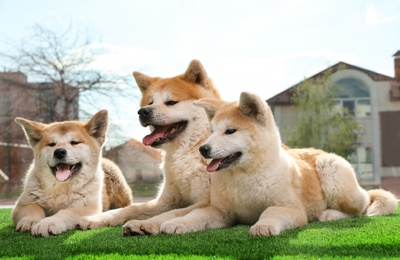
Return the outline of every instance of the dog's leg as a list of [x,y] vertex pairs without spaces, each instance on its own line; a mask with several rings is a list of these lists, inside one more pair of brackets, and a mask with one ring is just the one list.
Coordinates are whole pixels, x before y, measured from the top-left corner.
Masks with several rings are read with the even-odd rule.
[[101,208],[96,205],[91,206],[79,207],[73,208],[69,208],[58,211],[55,215],[45,218],[40,221],[33,226],[31,231],[33,236],[47,237],[51,235],[56,235],[66,231],[76,229],[78,226],[78,222],[79,218],[88,214],[95,214],[100,212]]
[[365,211],[369,203],[369,196],[367,192],[359,186],[353,169],[349,162],[343,158],[335,154],[325,154],[317,157],[316,162],[316,168],[319,175],[322,189],[326,198],[328,210],[324,211],[319,218],[322,221],[327,221],[359,216]]
[[115,226],[123,224],[129,220],[135,219],[140,220],[147,219],[178,207],[171,203],[172,199],[168,201],[169,200],[163,200],[155,199],[145,203],[137,205],[130,205],[126,207],[107,211],[96,215],[91,216],[83,217],[79,220],[79,226],[82,230],[103,228],[101,227]]
[[266,209],[261,215],[259,219],[250,229],[250,235],[257,236],[268,236],[277,235],[283,231],[289,229],[295,228],[303,226],[307,224],[307,217],[304,211],[301,209],[285,207],[278,207],[274,206]]
[[17,204],[12,213],[12,219],[17,231],[26,232],[30,232],[32,228],[32,226],[39,222],[40,221],[45,218],[45,213],[42,207],[37,204],[33,204],[24,206]]
[[318,220],[322,222],[329,221],[335,221],[341,219],[349,218],[353,217],[353,216],[338,210],[332,209],[327,209],[323,211],[319,217]]
[[184,216],[173,219],[163,223],[160,228],[161,233],[172,234],[180,234],[199,231],[207,229],[217,228],[221,228],[233,225],[233,218],[219,209],[213,206],[208,206],[203,208],[198,208],[193,210]]
[[160,228],[161,224],[172,219],[184,216],[193,210],[197,208],[201,208],[207,205],[204,203],[198,203],[196,204],[185,208],[172,210],[161,214],[146,220],[132,220],[127,222],[123,227],[123,234],[128,236],[137,235],[160,234]]

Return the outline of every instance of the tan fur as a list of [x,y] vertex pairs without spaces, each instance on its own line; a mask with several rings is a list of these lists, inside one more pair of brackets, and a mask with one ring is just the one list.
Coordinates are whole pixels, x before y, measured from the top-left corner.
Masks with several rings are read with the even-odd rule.
[[208,206],[194,209],[184,216],[169,220],[161,225],[160,231],[164,233],[184,233],[213,228],[228,227],[239,223],[252,225],[250,229],[250,235],[261,236],[277,235],[284,230],[304,226],[309,221],[328,221],[359,216],[365,212],[369,215],[384,215],[393,213],[397,207],[397,201],[391,193],[380,190],[367,192],[359,186],[351,165],[344,159],[337,155],[314,149],[291,149],[282,145],[279,133],[269,106],[258,96],[245,92],[241,94],[239,103],[217,101],[210,99],[203,99],[194,103],[204,108],[210,118],[212,134],[200,148],[201,153],[208,159],[213,159],[207,169],[212,172],[211,187],[211,200]]
[[[110,211],[94,216],[83,219],[80,224],[81,229],[92,229],[123,224],[128,221],[123,228],[125,235],[158,234],[160,225],[167,220],[185,214],[195,208],[209,203],[209,197],[210,175],[205,169],[206,162],[201,156],[198,151],[199,146],[209,137],[209,123],[206,114],[203,109],[193,105],[193,101],[202,98],[220,98],[218,93],[213,83],[208,77],[206,72],[199,61],[193,60],[184,74],[169,78],[153,78],[138,72],[133,73],[136,81],[142,93],[141,108],[138,112],[141,116],[141,123],[145,126],[149,125],[152,131],[156,129],[155,125],[166,126],[187,120],[186,128],[172,139],[162,144],[155,144],[154,139],[150,141],[146,136],[143,140],[145,144],[154,146],[165,150],[164,165],[164,180],[156,199],[139,205],[133,205],[120,209]],[[148,116],[146,119],[143,111],[147,111]]]
[[[20,118],[16,118],[16,122],[21,125],[34,152],[34,159],[27,173],[24,183],[24,190],[17,201],[12,213],[12,219],[17,231],[30,232],[36,236],[44,236],[55,235],[68,230],[75,229],[78,223],[78,219],[83,216],[98,214],[102,210],[107,210],[111,207],[122,207],[132,204],[132,192],[118,167],[110,161],[101,157],[101,151],[105,141],[108,124],[108,114],[106,110],[102,110],[95,115],[87,122],[68,121],[53,123],[49,125]],[[60,163],[69,165],[80,164],[82,168],[74,176],[64,180],[56,180],[54,167]],[[62,158],[57,156],[57,151],[66,152]]]
[[102,193],[102,212],[112,209],[121,208],[132,204],[133,198],[131,189],[126,181],[124,176],[119,167],[112,161],[102,157],[101,166],[105,174],[104,177],[104,185]]

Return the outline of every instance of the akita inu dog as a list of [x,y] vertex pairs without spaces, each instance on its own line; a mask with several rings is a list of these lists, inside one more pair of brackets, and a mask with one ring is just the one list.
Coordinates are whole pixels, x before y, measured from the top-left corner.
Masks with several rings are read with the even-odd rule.
[[[184,74],[170,78],[153,78],[138,72],[133,73],[136,81],[142,93],[141,108],[138,112],[140,121],[143,126],[150,126],[152,131],[150,135],[144,137],[142,142],[146,145],[163,149],[165,153],[164,162],[164,177],[163,184],[156,199],[150,201],[140,205],[133,205],[120,209],[105,212],[96,216],[89,217],[80,223],[82,229],[91,229],[122,224],[129,220],[134,220],[124,224],[124,235],[158,234],[160,224],[169,219],[181,214],[185,214],[193,207],[209,203],[210,174],[205,170],[206,162],[198,151],[200,145],[206,140],[210,133],[208,119],[204,109],[193,105],[193,101],[202,98],[220,98],[219,94],[214,85],[199,61],[193,60]],[[170,211],[176,209],[181,210]]]
[[34,153],[34,158],[24,181],[24,190],[17,201],[12,213],[12,218],[16,230],[26,232],[31,231],[33,235],[46,237],[76,228],[80,217],[97,214],[110,208],[123,207],[132,204],[132,192],[119,168],[112,162],[102,157],[102,148],[106,139],[108,124],[108,113],[105,109],[96,114],[87,122],[68,121],[45,124],[21,118],[15,118],[16,122],[21,125]]
[[211,184],[211,201],[209,206],[195,209],[183,217],[173,219],[161,225],[161,233],[184,233],[213,228],[220,228],[240,224],[252,225],[249,235],[264,236],[276,235],[285,230],[303,226],[309,221],[330,221],[359,216],[365,213],[369,215],[384,215],[393,213],[397,207],[397,201],[392,193],[382,190],[366,191],[360,187],[350,164],[340,156],[315,149],[289,149],[281,144],[281,138],[268,104],[258,96],[242,92],[239,103],[208,99],[203,99],[193,103],[204,108],[211,120],[210,124],[212,133],[205,143],[199,149],[204,158],[213,159],[206,169],[212,173]]

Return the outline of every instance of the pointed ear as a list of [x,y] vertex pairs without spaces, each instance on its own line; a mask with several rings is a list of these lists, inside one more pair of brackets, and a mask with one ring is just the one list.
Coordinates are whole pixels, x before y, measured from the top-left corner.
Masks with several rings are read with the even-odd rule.
[[133,75],[137,84],[139,88],[142,93],[143,94],[148,88],[152,83],[154,80],[154,79],[146,75],[136,71],[135,72],[134,70]]
[[201,99],[193,102],[194,105],[204,108],[207,115],[210,121],[211,121],[214,116],[216,111],[224,102],[224,101],[216,99],[204,98]]
[[189,66],[184,74],[184,79],[190,82],[201,85],[205,88],[209,88],[209,80],[206,72],[200,61],[196,60],[192,60]]
[[18,118],[15,118],[15,122],[19,124],[22,128],[28,141],[32,147],[34,146],[41,140],[42,136],[42,132],[46,127],[47,125],[45,124],[29,120],[20,117],[16,117]]
[[239,107],[240,111],[246,116],[255,118],[258,123],[265,126],[269,115],[268,112],[268,106],[266,102],[264,101],[258,96],[254,94],[246,92],[242,92],[240,96]]
[[108,111],[106,110],[102,110],[98,112],[90,119],[90,120],[86,122],[84,126],[89,134],[94,137],[98,141],[101,146],[105,143],[108,126]]

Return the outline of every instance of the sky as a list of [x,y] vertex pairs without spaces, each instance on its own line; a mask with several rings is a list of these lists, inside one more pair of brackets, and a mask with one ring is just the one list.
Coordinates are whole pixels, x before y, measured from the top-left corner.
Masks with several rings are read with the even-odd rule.
[[[109,52],[98,59],[95,66],[101,69],[114,71],[123,74],[130,74],[134,71],[139,71],[150,76],[169,77],[183,73],[192,59],[199,59],[219,90],[223,99],[231,101],[238,100],[241,91],[249,91],[258,94],[264,99],[268,99],[303,80],[341,61],[389,76],[394,76],[393,54],[400,49],[400,0],[337,0],[333,1],[315,0],[244,0],[240,1],[230,0],[148,0],[144,1],[128,0],[107,1],[103,0],[32,0],[0,0],[0,50],[6,48],[1,39],[21,39],[34,24],[62,30],[72,23],[86,28],[97,37],[96,43],[107,48]],[[132,102],[122,102],[114,116],[110,115],[111,121],[122,129],[126,137],[133,137],[140,140],[149,132],[138,124],[137,111],[139,107],[140,93],[133,79],[128,83],[134,90]],[[99,109],[117,109],[106,102],[99,102]]]

